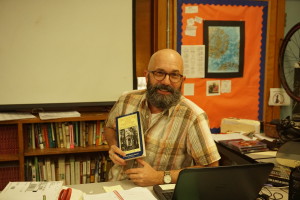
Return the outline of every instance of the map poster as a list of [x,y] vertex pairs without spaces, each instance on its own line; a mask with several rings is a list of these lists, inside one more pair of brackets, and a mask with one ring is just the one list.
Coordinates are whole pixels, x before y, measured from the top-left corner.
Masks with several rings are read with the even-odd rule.
[[243,77],[244,57],[244,21],[215,21],[205,20],[204,23],[203,36],[204,34],[204,44],[206,45],[205,54],[205,78],[224,78]]

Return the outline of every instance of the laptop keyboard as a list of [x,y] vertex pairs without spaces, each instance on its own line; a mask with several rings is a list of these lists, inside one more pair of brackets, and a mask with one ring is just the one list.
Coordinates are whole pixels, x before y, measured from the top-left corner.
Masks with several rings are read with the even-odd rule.
[[169,191],[171,192],[164,192],[162,193],[167,200],[171,200],[172,198],[173,192]]

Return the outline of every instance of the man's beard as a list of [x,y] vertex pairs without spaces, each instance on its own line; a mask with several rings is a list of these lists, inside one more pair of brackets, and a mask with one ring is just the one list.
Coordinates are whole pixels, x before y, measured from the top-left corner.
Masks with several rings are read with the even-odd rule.
[[[152,85],[149,80],[147,84],[147,92],[146,96],[149,103],[154,106],[160,109],[166,110],[175,105],[179,102],[181,95],[180,89],[181,87],[179,89],[175,89],[169,86],[165,85]],[[171,93],[172,94],[164,95],[159,93],[156,91],[160,89],[165,90]]]

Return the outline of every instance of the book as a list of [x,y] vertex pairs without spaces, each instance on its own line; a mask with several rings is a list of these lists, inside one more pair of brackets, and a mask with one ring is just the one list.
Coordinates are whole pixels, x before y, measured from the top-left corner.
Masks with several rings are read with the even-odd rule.
[[116,118],[116,128],[119,148],[126,153],[126,156],[119,156],[125,160],[129,160],[144,157],[146,156],[144,137],[142,126],[140,119],[140,115],[138,111],[136,112],[131,113],[117,117]]
[[239,152],[245,154],[243,153],[248,153],[260,151],[264,151],[268,150],[267,146],[268,145],[258,140],[252,140],[236,139],[232,139],[230,140],[223,140],[219,141],[220,143],[225,145],[234,150],[239,151]]
[[75,175],[75,158],[74,156],[70,156],[69,160],[70,164],[70,184],[72,185],[76,184]]
[[80,184],[81,183],[80,170],[80,160],[77,156],[77,158],[75,158],[75,167],[74,165],[75,171],[74,169],[75,173],[75,184]]

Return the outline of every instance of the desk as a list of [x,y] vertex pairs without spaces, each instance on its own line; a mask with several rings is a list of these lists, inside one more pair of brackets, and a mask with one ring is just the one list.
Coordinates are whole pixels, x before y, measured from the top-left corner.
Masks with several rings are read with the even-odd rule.
[[[106,182],[94,183],[84,184],[74,185],[67,186],[69,187],[80,190],[85,193],[88,194],[97,194],[104,193],[105,191],[103,188],[103,186],[112,186],[121,185],[124,190],[130,189],[134,187],[139,187],[133,183],[133,182],[129,180],[125,180],[123,181]],[[151,187],[146,187],[155,195],[151,185]]]
[[[80,190],[85,193],[88,194],[97,194],[104,193],[105,191],[102,186],[112,186],[121,185],[123,189],[127,190],[137,186],[132,182],[130,180],[126,180],[124,181],[106,182],[96,183],[73,185],[69,186],[69,187]],[[229,160],[233,163],[230,164],[248,164],[257,162],[257,161],[245,155],[231,149],[221,144],[217,143],[217,146],[223,160]],[[288,200],[288,189],[286,188],[264,187],[262,190],[263,193],[269,195],[274,193],[279,200],[279,195],[278,193],[282,194],[282,200]],[[155,192],[154,194],[152,186],[148,187],[147,187],[154,196],[156,197]],[[227,164],[229,164],[228,161]]]
[[[83,184],[77,185],[73,185],[69,186],[69,187],[80,190],[85,193],[88,194],[97,194],[104,193],[105,191],[103,188],[103,186],[112,186],[121,185],[123,189],[130,189],[134,187],[137,187],[134,183],[129,180],[124,180],[126,181],[105,182],[97,183]],[[273,195],[273,200],[275,196],[278,199],[284,200],[288,200],[288,189],[286,188],[265,187],[264,187],[261,192],[268,195]],[[153,190],[152,186],[148,186],[150,187],[147,187],[154,196],[157,197],[153,191]]]
[[[275,158],[271,159],[255,159],[251,154],[247,155],[248,154],[242,154],[236,151],[231,149],[224,145],[220,143],[216,142],[218,150],[221,156],[220,165],[231,165],[248,164],[260,162],[272,162],[276,165]],[[261,192],[265,194],[270,195],[271,193],[273,199],[277,199],[288,200],[288,187],[263,187]],[[282,198],[280,197],[282,194]]]

